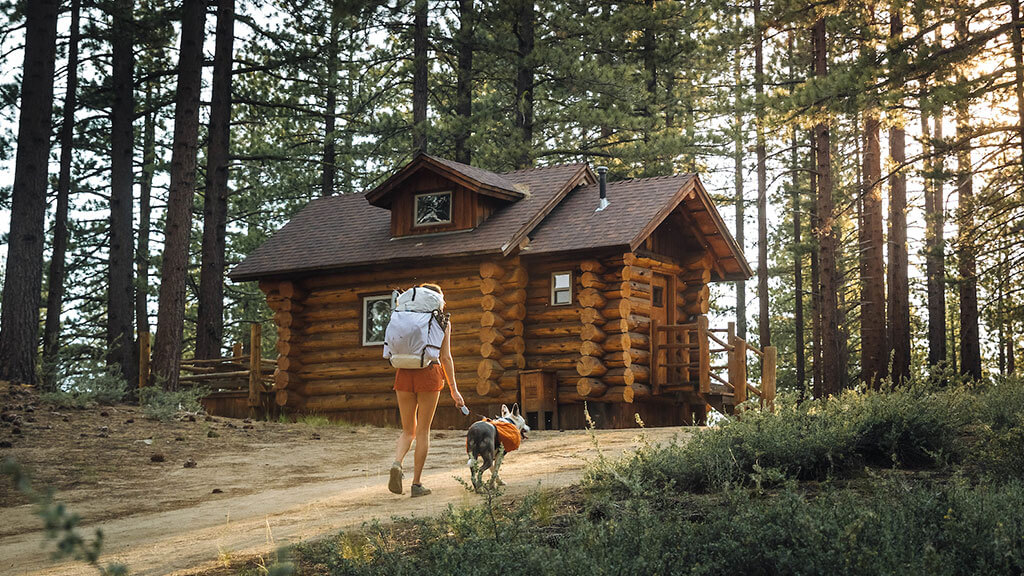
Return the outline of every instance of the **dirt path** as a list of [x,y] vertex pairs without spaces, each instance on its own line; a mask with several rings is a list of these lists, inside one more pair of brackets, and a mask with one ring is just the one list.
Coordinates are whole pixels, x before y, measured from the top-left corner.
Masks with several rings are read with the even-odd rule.
[[[105,535],[104,560],[124,562],[138,575],[198,572],[228,560],[265,554],[282,545],[358,526],[370,520],[436,514],[450,505],[473,505],[480,498],[465,491],[453,477],[466,475],[463,431],[436,431],[423,483],[435,490],[431,496],[415,500],[386,492],[386,475],[397,430],[266,423],[247,424],[219,419],[163,425],[149,444],[138,441],[139,427],[110,425],[107,431],[82,438],[77,452],[56,442],[55,426],[41,423],[37,434],[26,433],[26,441],[8,451],[26,463],[40,480],[56,473],[58,497],[84,518],[85,534],[101,527]],[[591,437],[584,431],[533,432],[521,450],[508,458],[502,471],[511,496],[535,489],[565,486],[578,481],[586,461],[596,456]],[[17,504],[17,497],[1,493],[0,574],[93,574],[83,564],[52,564],[47,560],[52,544],[44,549],[40,522],[28,504]],[[635,445],[636,430],[596,431],[601,451],[613,456]],[[647,429],[647,440],[663,443],[681,431],[677,429]],[[111,421],[123,422],[133,409],[123,407]],[[163,463],[147,462],[156,449],[167,458]],[[190,456],[199,463],[195,468],[183,468],[181,462]],[[86,416],[81,411],[73,416],[80,422]],[[209,430],[221,431],[211,439]]]

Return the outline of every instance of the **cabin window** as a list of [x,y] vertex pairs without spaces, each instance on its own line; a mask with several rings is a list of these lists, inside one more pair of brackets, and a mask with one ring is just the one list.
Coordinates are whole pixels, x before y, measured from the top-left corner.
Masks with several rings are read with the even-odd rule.
[[430,193],[416,195],[414,205],[415,216],[414,220],[415,226],[426,226],[450,223],[452,220],[452,192],[448,191],[442,192]]
[[567,305],[571,303],[572,299],[572,275],[570,271],[552,273],[551,278],[551,305]]
[[364,346],[379,345],[384,344],[385,332],[390,319],[392,307],[392,294],[383,295],[367,296],[363,298],[363,334],[362,341]]
[[655,307],[664,307],[664,287],[660,286],[653,286],[652,291],[652,305]]

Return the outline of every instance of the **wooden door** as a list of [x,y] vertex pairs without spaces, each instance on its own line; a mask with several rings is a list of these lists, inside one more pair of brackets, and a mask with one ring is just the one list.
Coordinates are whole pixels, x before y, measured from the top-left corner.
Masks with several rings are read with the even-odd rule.
[[656,273],[652,276],[651,307],[651,337],[656,339],[655,343],[663,352],[653,355],[651,368],[653,383],[657,387],[668,383],[668,371],[664,365],[672,356],[672,350],[660,346],[667,343],[667,333],[656,331],[656,327],[668,325],[671,321],[670,308],[672,301],[671,279],[667,276]]

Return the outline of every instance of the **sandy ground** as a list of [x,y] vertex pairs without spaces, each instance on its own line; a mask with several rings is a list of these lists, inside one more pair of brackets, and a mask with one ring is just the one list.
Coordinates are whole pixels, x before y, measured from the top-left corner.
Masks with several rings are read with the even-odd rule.
[[[38,403],[27,392],[0,388],[4,401],[0,429],[0,457],[14,456],[32,474],[36,484],[55,488],[57,497],[82,517],[83,535],[101,527],[105,538],[103,562],[124,562],[134,575],[191,574],[258,555],[267,555],[278,547],[346,529],[358,529],[364,522],[435,514],[449,507],[475,505],[480,497],[465,490],[454,477],[467,478],[464,430],[434,431],[423,482],[435,492],[418,500],[389,493],[386,485],[397,429],[255,422],[201,416],[165,424],[145,419],[136,407],[125,406],[59,411]],[[519,451],[507,457],[502,472],[510,497],[536,489],[567,486],[579,480],[584,466],[597,455],[594,436],[602,453],[613,456],[636,445],[638,430],[595,431],[533,432]],[[0,574],[95,574],[84,564],[50,562],[53,543],[46,544],[39,517],[4,477],[0,482]],[[662,442],[686,431],[680,428],[646,429],[647,441]],[[412,453],[406,458],[408,492]]]

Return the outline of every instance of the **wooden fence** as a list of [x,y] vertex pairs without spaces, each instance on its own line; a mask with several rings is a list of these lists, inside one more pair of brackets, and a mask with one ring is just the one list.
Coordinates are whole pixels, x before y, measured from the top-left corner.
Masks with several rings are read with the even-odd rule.
[[[273,403],[266,400],[272,393],[276,360],[263,359],[261,354],[262,338],[262,324],[252,322],[250,329],[249,353],[245,355],[242,342],[236,342],[233,347],[233,354],[228,357],[208,359],[183,359],[180,366],[179,383],[180,387],[205,386],[211,390],[208,399],[215,400],[232,396],[239,396],[240,392],[247,391],[246,403],[249,408],[268,407]],[[140,333],[139,338],[140,353],[139,374],[139,386],[144,387],[150,383],[150,333]]]

